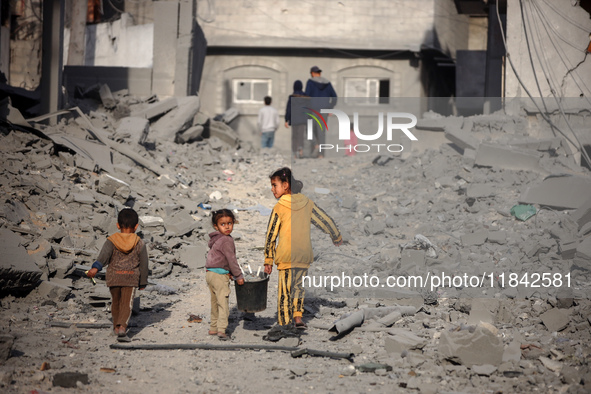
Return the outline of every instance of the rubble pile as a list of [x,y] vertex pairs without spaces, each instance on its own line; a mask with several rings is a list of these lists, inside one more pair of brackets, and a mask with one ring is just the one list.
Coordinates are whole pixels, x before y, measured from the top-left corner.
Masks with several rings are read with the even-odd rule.
[[[447,118],[426,114],[416,127],[423,132],[411,151],[397,155],[363,155],[289,163],[290,152],[261,151],[241,143],[229,127],[198,112],[198,99],[139,100],[120,92],[105,94],[99,106],[88,98],[76,103],[79,109],[52,115],[57,124],[48,126],[43,120],[2,124],[0,186],[3,203],[0,213],[0,276],[1,290],[0,384],[4,391],[48,390],[53,386],[133,392],[163,387],[173,391],[255,391],[265,373],[265,386],[298,390],[341,391],[376,391],[411,390],[422,393],[479,391],[484,387],[495,392],[588,392],[591,385],[591,317],[590,288],[591,178],[587,170],[576,165],[568,145],[561,139],[533,140],[528,134],[527,117],[501,115]],[[263,262],[262,249],[268,217],[275,201],[270,191],[268,174],[287,164],[304,183],[304,193],[333,218],[343,233],[345,244],[337,249],[324,234],[313,228],[314,262],[309,272],[304,318],[309,328],[303,333],[278,339],[277,345],[310,349],[291,354],[268,350],[234,352],[109,349],[109,293],[100,274],[95,284],[84,276],[108,234],[115,232],[116,213],[126,205],[135,208],[141,219],[139,234],[147,243],[150,257],[150,284],[136,302],[131,332],[132,345],[205,344],[213,341],[207,334],[209,295],[203,271],[212,209],[232,208],[239,219],[234,231],[239,264],[258,272]],[[240,313],[231,294],[231,343],[264,345],[263,337],[276,320],[276,272],[272,272],[267,310],[254,315]],[[421,139],[444,133],[448,141],[435,149],[421,149]],[[515,207],[533,206],[533,217],[518,219]]]

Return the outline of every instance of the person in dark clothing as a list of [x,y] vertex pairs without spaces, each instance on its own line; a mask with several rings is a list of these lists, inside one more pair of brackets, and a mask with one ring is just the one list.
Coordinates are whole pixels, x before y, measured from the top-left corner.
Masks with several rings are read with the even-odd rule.
[[[304,107],[308,106],[309,97],[302,91],[303,85],[300,80],[296,80],[293,85],[293,93],[289,96],[285,112],[285,126],[287,129],[290,125],[292,129],[292,152],[295,158],[303,158],[304,139],[306,128],[306,123],[307,119],[305,113]],[[292,101],[292,98],[296,98],[297,99]]]
[[[318,66],[313,66],[310,70],[311,77],[307,82],[305,94],[312,97],[311,105],[315,110],[326,109],[332,109],[336,105],[337,99],[337,95],[330,81],[327,79],[321,76],[322,71]],[[321,131],[317,125],[313,125],[315,145],[314,148],[314,153],[319,152],[319,145],[325,143],[325,133]],[[322,155],[318,153],[318,157],[322,157]]]

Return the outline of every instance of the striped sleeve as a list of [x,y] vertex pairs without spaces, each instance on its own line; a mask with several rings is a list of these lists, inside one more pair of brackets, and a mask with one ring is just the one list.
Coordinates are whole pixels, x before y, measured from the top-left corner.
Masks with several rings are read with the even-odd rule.
[[314,225],[321,230],[326,233],[331,237],[333,243],[338,243],[342,241],[342,238],[339,230],[331,217],[319,207],[315,203],[312,210],[311,220]]
[[274,209],[271,214],[269,219],[268,226],[265,239],[265,247],[264,251],[265,257],[264,265],[271,265],[274,263],[276,251],[276,241],[278,234],[280,225],[280,221],[278,213]]

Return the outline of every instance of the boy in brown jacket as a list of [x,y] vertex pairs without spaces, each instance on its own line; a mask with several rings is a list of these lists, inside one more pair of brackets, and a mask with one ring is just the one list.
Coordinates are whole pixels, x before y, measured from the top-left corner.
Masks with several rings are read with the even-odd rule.
[[148,256],[145,244],[135,232],[139,224],[138,214],[131,207],[120,211],[118,215],[117,226],[120,231],[108,237],[101,250],[97,259],[86,275],[92,279],[103,267],[107,265],[106,283],[110,290],[112,298],[111,308],[113,325],[113,333],[118,337],[126,337],[128,324],[131,315],[136,286],[142,291],[147,285],[148,269]]

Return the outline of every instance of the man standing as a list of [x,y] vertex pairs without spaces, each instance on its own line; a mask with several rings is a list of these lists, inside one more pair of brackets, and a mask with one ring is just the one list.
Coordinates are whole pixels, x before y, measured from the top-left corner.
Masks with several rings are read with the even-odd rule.
[[[315,110],[326,109],[332,109],[336,105],[337,99],[337,95],[330,81],[327,79],[321,76],[322,71],[318,66],[313,66],[310,70],[311,77],[307,82],[305,93],[307,96],[312,97],[311,104]],[[319,151],[319,145],[325,143],[326,138],[325,133],[319,129],[318,125],[314,124],[313,126],[315,143],[314,152],[318,157],[322,157],[322,155]]]
[[261,143],[262,148],[272,148],[274,141],[274,135],[279,123],[277,110],[271,106],[272,98],[267,95],[264,99],[265,106],[260,109],[258,116],[258,124],[259,128],[262,132]]

